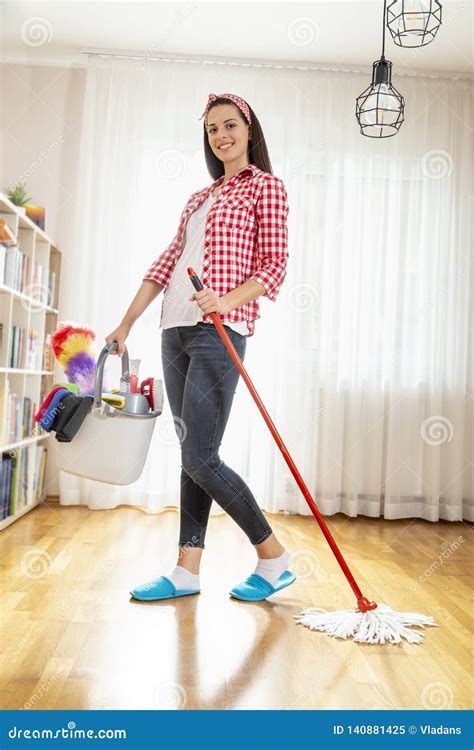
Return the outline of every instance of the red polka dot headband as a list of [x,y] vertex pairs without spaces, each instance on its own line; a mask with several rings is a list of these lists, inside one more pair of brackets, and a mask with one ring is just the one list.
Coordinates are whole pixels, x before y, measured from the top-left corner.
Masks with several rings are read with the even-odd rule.
[[206,125],[207,123],[207,113],[214,101],[218,98],[225,98],[229,99],[238,106],[244,115],[249,125],[251,125],[251,117],[249,107],[247,103],[240,97],[236,95],[230,94],[221,94],[217,95],[212,93],[209,95],[205,110],[199,119],[202,119],[202,117],[206,116]]

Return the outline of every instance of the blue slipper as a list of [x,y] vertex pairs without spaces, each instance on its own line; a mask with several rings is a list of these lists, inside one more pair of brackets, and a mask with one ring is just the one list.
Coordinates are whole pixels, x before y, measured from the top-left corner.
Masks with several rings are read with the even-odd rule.
[[159,578],[135,587],[130,593],[134,598],[143,601],[158,600],[177,597],[201,592],[200,589],[192,590],[182,589],[178,590],[170,579],[165,576],[160,576]]
[[276,581],[272,584],[260,575],[253,573],[244,581],[238,584],[229,592],[231,596],[241,600],[250,601],[259,601],[265,599],[280,590],[290,585],[296,580],[296,576],[292,571],[286,570],[279,577]]

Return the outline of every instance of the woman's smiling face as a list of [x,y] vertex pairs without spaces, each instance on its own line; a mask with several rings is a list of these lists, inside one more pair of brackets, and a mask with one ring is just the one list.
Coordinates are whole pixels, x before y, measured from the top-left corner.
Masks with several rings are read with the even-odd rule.
[[250,136],[248,123],[244,121],[237,106],[233,104],[220,104],[210,108],[207,114],[207,131],[209,143],[215,155],[223,162],[230,162],[240,158],[247,154],[249,138]]

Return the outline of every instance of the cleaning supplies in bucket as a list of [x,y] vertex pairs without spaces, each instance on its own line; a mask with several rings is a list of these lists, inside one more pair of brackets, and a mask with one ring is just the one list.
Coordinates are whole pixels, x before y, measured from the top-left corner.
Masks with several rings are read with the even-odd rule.
[[151,408],[154,409],[156,404],[163,404],[163,381],[156,378],[149,377],[140,384],[141,393],[147,396],[150,402]]
[[[95,334],[93,330],[75,322],[66,320],[59,323],[56,330],[51,334],[51,347],[58,362],[64,370],[68,383],[78,389],[77,395],[93,395],[95,386],[96,366],[94,351]],[[103,390],[108,391],[106,383]]]
[[132,483],[140,477],[148,452],[157,416],[162,414],[163,398],[154,400],[151,411],[151,399],[141,392],[132,393],[130,389],[130,372],[128,352],[125,348],[122,358],[121,389],[108,395],[123,398],[124,403],[123,407],[114,405],[103,398],[102,383],[105,361],[110,352],[119,349],[116,341],[105,345],[98,358],[96,373],[94,397],[91,409],[74,439],[69,443],[61,443],[58,447],[58,464],[60,469],[75,475],[113,484],[124,485]]
[[[123,412],[133,414],[146,414],[150,408],[153,410],[151,403],[146,397],[139,392],[138,387],[138,376],[141,359],[129,359],[128,370],[122,370],[122,375],[120,379],[120,383],[121,387],[119,393],[123,395],[124,401]],[[128,353],[125,348],[124,356],[128,357]]]
[[92,405],[93,397],[88,395],[84,396],[77,395],[75,391],[77,387],[72,384],[55,384],[44,400],[38,411],[34,416],[34,420],[39,423],[40,427],[48,432],[55,430],[57,441],[71,441],[75,435]]

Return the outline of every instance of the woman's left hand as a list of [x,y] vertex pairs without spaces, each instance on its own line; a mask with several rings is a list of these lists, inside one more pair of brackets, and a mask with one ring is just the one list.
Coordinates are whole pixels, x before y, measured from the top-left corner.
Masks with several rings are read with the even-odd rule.
[[203,313],[208,314],[212,312],[215,312],[221,315],[225,314],[231,310],[227,297],[227,295],[218,296],[216,292],[211,288],[205,288],[195,293],[188,299],[191,301],[195,300],[203,312]]

